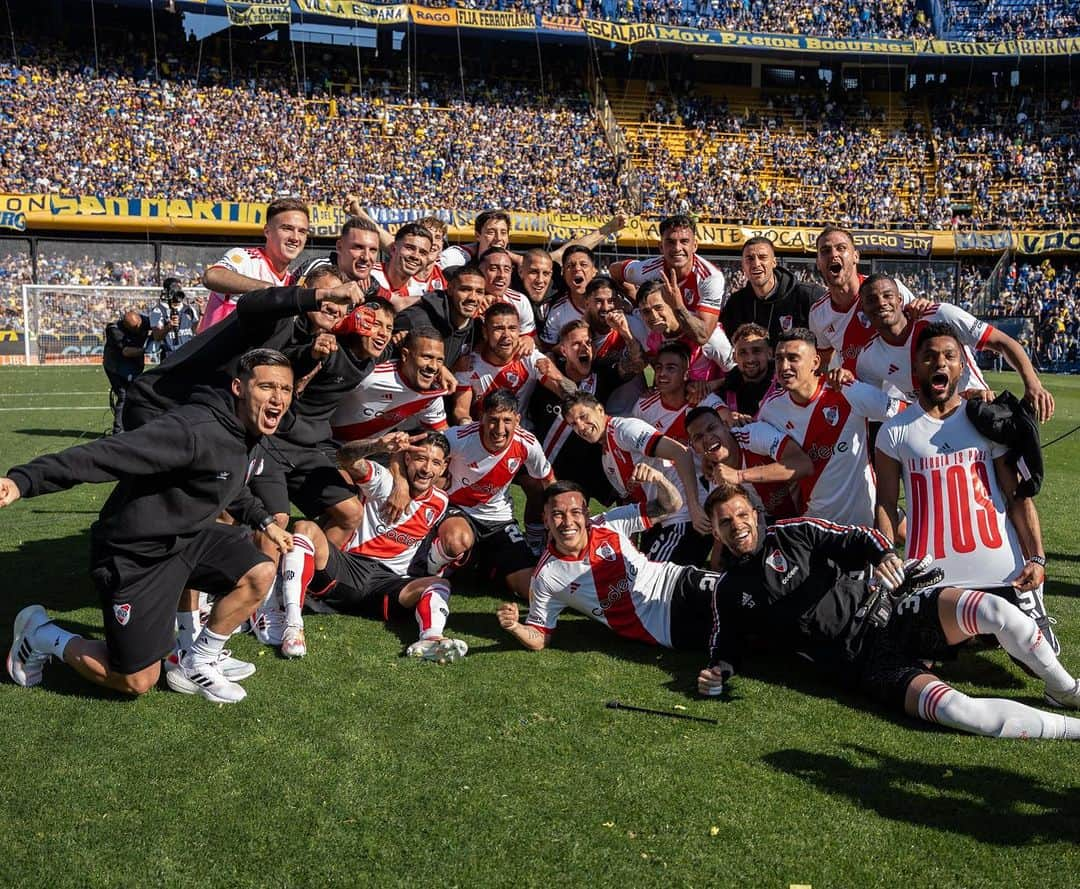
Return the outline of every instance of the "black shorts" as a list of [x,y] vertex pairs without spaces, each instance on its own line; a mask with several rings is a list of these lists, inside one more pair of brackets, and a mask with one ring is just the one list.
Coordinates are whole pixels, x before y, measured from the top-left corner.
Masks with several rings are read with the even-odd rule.
[[452,517],[464,518],[472,528],[475,541],[464,566],[469,570],[476,571],[483,577],[504,585],[508,576],[521,570],[534,568],[538,560],[528,548],[522,530],[514,519],[504,522],[487,522],[472,517],[456,507],[451,507],[443,521]]
[[380,561],[363,556],[342,552],[331,545],[326,572],[338,582],[318,598],[308,594],[308,602],[314,606],[312,610],[323,613],[328,611],[358,615],[380,620],[407,618],[412,614],[412,609],[402,606],[398,600],[400,592],[417,577],[397,573],[389,569]]
[[271,560],[255,546],[246,527],[215,524],[201,532],[181,551],[158,563],[145,565],[121,555],[109,556],[92,565],[91,576],[100,595],[110,668],[118,673],[133,674],[149,666],[169,653],[175,645],[175,617],[179,598],[184,588],[195,588],[213,595],[223,595],[231,591],[252,567]]
[[588,498],[594,499],[605,506],[611,506],[617,501],[617,495],[604,473],[599,456],[600,450],[599,446],[591,446],[596,453],[569,446],[574,442],[567,442],[552,461],[552,467],[557,479],[561,481],[573,481],[581,486]]
[[942,587],[921,591],[898,602],[890,621],[883,629],[870,631],[860,647],[857,683],[860,689],[888,707],[903,711],[907,688],[914,679],[930,672],[923,661],[953,660],[962,646],[947,643],[938,615],[938,601]]
[[706,563],[711,552],[712,540],[698,533],[690,522],[684,522],[651,527],[642,534],[640,550],[652,561],[669,562],[680,565],[699,566]]
[[713,627],[712,601],[717,585],[723,581],[724,574],[688,566],[683,572],[673,592],[670,609],[670,636],[673,649],[698,651],[706,656],[708,648],[708,639]]
[[355,496],[358,491],[344,477],[324,449],[319,446],[301,446],[279,439],[265,441],[261,449],[262,468],[250,481],[249,487],[271,514],[289,514],[291,500],[308,519],[316,519],[332,507]]

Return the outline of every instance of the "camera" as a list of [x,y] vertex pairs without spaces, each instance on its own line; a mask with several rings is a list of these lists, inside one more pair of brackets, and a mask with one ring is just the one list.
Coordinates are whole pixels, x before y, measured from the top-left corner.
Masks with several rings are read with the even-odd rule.
[[162,288],[163,300],[176,309],[186,301],[186,295],[182,287],[179,279],[170,277],[165,279]]

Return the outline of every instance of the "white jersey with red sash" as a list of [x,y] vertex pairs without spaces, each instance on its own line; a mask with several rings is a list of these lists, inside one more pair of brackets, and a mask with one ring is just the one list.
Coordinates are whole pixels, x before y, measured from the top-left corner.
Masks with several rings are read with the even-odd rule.
[[418,390],[411,387],[400,375],[400,361],[391,361],[378,364],[359,386],[344,397],[331,419],[332,434],[337,442],[345,442],[374,437],[400,428],[406,431],[418,428],[444,430],[447,426],[443,397],[449,393],[445,389]]
[[950,324],[962,344],[965,354],[965,366],[958,385],[960,391],[989,388],[976,363],[974,352],[983,348],[995,328],[952,304],[939,304],[929,309],[908,325],[907,333],[903,342],[896,345],[889,343],[880,335],[876,336],[858,357],[855,372],[858,379],[878,387],[912,405],[918,400],[918,384],[914,377],[914,347],[920,333],[929,323],[942,322]]
[[[549,459],[554,462],[563,445],[570,435],[574,434],[572,429],[562,416],[561,409],[556,405],[558,409],[558,416],[550,426],[542,444],[544,452],[548,455]],[[587,377],[577,384],[579,390],[593,395],[597,394],[598,376],[596,372],[592,372]]]
[[524,415],[531,395],[537,383],[542,377],[538,369],[538,362],[546,356],[535,348],[523,357],[515,358],[503,365],[495,365],[483,357],[482,352],[475,352],[466,359],[471,362],[471,369],[455,373],[459,389],[472,389],[471,414],[475,420],[479,417],[484,396],[497,389],[507,389],[513,392],[517,399],[519,412]]
[[530,607],[525,623],[548,635],[554,630],[559,614],[568,607],[599,621],[621,636],[650,644],[671,647],[670,616],[673,593],[685,568],[671,563],[651,562],[631,543],[630,535],[649,528],[649,521],[641,504],[617,508],[590,519],[586,547],[576,556],[563,556],[549,546],[534,570],[530,585]]
[[[724,275],[716,266],[695,254],[691,269],[679,283],[686,306],[698,316],[709,315],[718,316],[723,308],[724,298]],[[626,282],[639,286],[649,280],[662,280],[667,273],[662,256],[646,260],[629,261],[623,268],[623,277]]]
[[645,421],[653,426],[664,435],[675,440],[684,445],[688,445],[689,441],[685,423],[686,414],[696,406],[717,408],[723,406],[723,402],[716,395],[708,394],[697,406],[685,401],[679,406],[673,407],[666,404],[659,392],[649,391],[636,402],[629,416]]
[[418,282],[424,285],[427,291],[441,290],[445,292],[448,288],[448,281],[443,271],[437,263],[431,267],[429,278],[423,280],[415,278]]
[[399,287],[394,287],[390,284],[386,271],[381,263],[377,263],[370,272],[371,280],[378,285],[376,296],[391,303],[398,312],[418,302],[425,292],[429,289],[426,283],[412,277]]
[[451,446],[449,465],[450,482],[447,491],[451,503],[476,519],[487,522],[508,522],[513,520],[513,511],[508,489],[514,477],[522,468],[533,478],[541,480],[554,478],[551,466],[537,439],[525,430],[518,428],[505,449],[497,453],[489,452],[483,443],[478,422],[453,428],[446,433]]
[[[837,308],[827,292],[810,309],[808,325],[815,335],[819,349],[833,349],[834,353],[829,367],[842,367],[854,373],[859,355],[875,336],[876,332],[869,319],[862,310],[858,297],[848,309]],[[914,300],[913,293],[897,279],[896,284],[904,305]],[[859,274],[860,286],[867,276]]]
[[369,471],[368,478],[357,481],[364,503],[364,516],[362,522],[345,547],[345,551],[380,561],[391,571],[404,575],[422,542],[445,515],[449,505],[448,496],[435,486],[421,496],[410,499],[399,519],[390,525],[386,523],[381,514],[382,506],[393,490],[393,478],[388,470],[368,460]]
[[875,486],[873,472],[867,451],[867,420],[883,420],[895,415],[901,408],[900,400],[891,398],[879,389],[857,382],[847,384],[840,390],[832,389],[822,377],[815,392],[807,404],[799,404],[784,390],[776,389],[767,393],[757,417],[792,437],[810,457],[814,468],[812,474],[800,482],[806,515],[844,524],[873,525]]
[[[287,286],[293,282],[293,275],[287,270],[279,274],[262,248],[237,248],[229,250],[222,259],[208,268],[223,268],[244,276],[265,282],[268,287]],[[214,291],[209,294],[205,309],[198,324],[196,333],[200,333],[227,317],[235,310],[237,302],[243,294],[239,293],[224,294]]]
[[643,503],[655,496],[655,486],[651,484],[642,486],[633,485],[630,480],[636,464],[644,462],[660,470],[683,495],[683,504],[680,509],[659,522],[659,526],[683,523],[689,521],[689,513],[684,488],[673,463],[655,456],[655,447],[664,434],[651,424],[637,418],[616,416],[609,419],[601,440],[602,449],[601,462],[605,474],[613,488],[620,497]]
[[441,252],[436,265],[445,271],[467,264],[476,258],[477,247],[476,243],[466,245],[454,245],[447,247]]

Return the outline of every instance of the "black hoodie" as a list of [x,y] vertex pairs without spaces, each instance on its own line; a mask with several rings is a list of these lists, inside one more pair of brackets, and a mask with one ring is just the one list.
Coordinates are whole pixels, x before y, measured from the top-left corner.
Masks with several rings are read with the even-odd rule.
[[420,301],[398,313],[395,320],[394,332],[404,330],[409,331],[416,327],[428,325],[437,330],[444,337],[445,364],[452,369],[459,357],[472,351],[480,324],[477,319],[473,319],[462,328],[454,328],[450,319],[449,297],[445,291],[429,291],[422,296]]
[[238,300],[235,312],[191,340],[171,355],[169,361],[142,374],[129,389],[123,415],[124,429],[133,429],[170,408],[189,401],[195,388],[201,386],[227,387],[232,379],[235,361],[248,350],[262,346],[298,314],[318,310],[314,289],[296,287],[276,287],[246,293]]
[[260,434],[250,435],[235,414],[234,399],[227,391],[205,388],[194,393],[192,401],[133,431],[107,437],[57,453],[40,457],[7,472],[25,498],[68,489],[80,483],[118,482],[91,528],[91,563],[98,564],[111,556],[121,555],[147,565],[177,554],[204,529],[211,527],[225,509],[241,522],[256,528],[270,515],[245,484],[258,467]]
[[824,287],[808,282],[799,282],[791,272],[778,265],[774,273],[777,285],[773,293],[763,299],[757,297],[749,283],[731,294],[722,310],[722,322],[725,331],[730,339],[741,324],[755,323],[767,329],[770,344],[775,348],[780,334],[795,328],[808,328],[810,307],[825,293]]

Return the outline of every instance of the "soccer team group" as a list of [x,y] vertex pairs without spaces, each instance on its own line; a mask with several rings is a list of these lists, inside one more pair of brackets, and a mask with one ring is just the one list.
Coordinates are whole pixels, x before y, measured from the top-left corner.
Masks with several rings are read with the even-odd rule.
[[[242,701],[253,666],[230,655],[228,639],[244,625],[289,659],[306,655],[305,612],[417,621],[419,637],[406,654],[448,664],[467,655],[466,643],[447,634],[452,589],[507,591],[495,618],[504,631],[533,651],[550,645],[563,609],[580,611],[631,641],[701,652],[698,692],[718,696],[747,659],[797,652],[833,681],[918,718],[981,735],[1080,739],[1080,682],[1064,668],[1042,594],[1045,558],[1034,499],[1042,473],[1037,427],[1055,407],[1020,344],[953,305],[929,303],[886,275],[863,276],[851,233],[828,226],[817,238],[817,268],[825,287],[801,281],[780,265],[768,239],[748,240],[740,261],[748,283],[725,298],[722,272],[698,255],[694,222],[681,215],[662,220],[659,257],[613,263],[601,274],[592,250],[622,226],[621,217],[555,251],[509,249],[509,215],[491,210],[476,218],[474,244],[445,247],[446,225],[434,216],[386,233],[353,202],[334,253],[291,270],[306,245],[310,219],[304,202],[285,198],[267,207],[264,246],[231,250],[203,274],[211,295],[197,335],[127,389],[117,434],[13,467],[0,482],[0,506],[88,482],[117,482],[91,531],[91,576],[101,598],[105,640],[84,639],[55,624],[39,604],[17,615],[7,669],[19,685],[35,686],[54,657],[93,682],[136,695],[156,686],[163,669],[169,688],[220,702]],[[1045,686],[1047,708],[965,695],[934,672],[974,641],[998,645]],[[985,348],[999,352],[1024,382],[1023,400],[990,394],[972,354]],[[510,488],[523,492],[524,522],[515,520]],[[288,530],[293,506],[306,517]],[[592,498],[608,511],[590,516]]]

